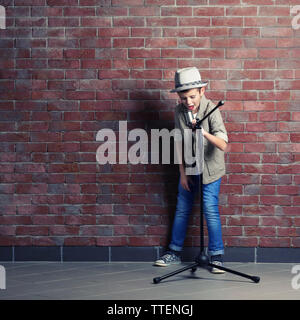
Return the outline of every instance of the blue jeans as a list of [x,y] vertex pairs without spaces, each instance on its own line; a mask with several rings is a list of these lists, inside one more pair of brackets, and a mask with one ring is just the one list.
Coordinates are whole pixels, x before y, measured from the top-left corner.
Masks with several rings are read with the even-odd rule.
[[[218,205],[220,187],[221,183],[221,178],[216,181],[208,184],[203,184],[203,211],[206,221],[208,232],[208,236],[209,240],[208,245],[208,255],[215,255],[224,254],[224,248],[222,238],[221,224]],[[178,189],[177,204],[175,216],[172,231],[172,238],[169,247],[171,250],[181,251],[185,240],[189,217],[193,206],[195,195],[199,189],[199,175],[191,175],[192,182],[190,185],[190,192],[184,189],[179,181]]]

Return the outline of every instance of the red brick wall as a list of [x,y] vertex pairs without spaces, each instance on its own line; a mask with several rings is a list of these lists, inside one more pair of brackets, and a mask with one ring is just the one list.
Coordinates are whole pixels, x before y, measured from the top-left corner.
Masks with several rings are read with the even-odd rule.
[[[204,79],[209,81],[207,96],[215,102],[221,99],[227,101],[222,112],[229,134],[230,150],[226,155],[227,171],[222,183],[221,208],[225,246],[270,247],[300,247],[300,192],[300,31],[292,27],[292,7],[299,4],[298,0],[40,0],[2,0],[0,4],[6,8],[6,30],[0,30],[0,181],[0,246],[46,246],[77,245],[94,246],[161,246],[166,245],[176,202],[176,187],[178,172],[176,165],[128,164],[100,165],[96,162],[97,132],[105,127],[118,131],[118,120],[128,120],[128,129],[172,128],[174,107],[177,97],[169,92],[173,85],[174,72],[177,68],[195,66],[199,68]],[[196,206],[190,225],[186,246],[199,246],[199,218]]]

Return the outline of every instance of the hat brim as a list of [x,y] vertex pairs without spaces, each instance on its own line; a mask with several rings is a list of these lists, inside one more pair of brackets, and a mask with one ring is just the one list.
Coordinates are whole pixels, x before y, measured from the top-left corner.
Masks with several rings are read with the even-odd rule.
[[183,85],[179,87],[173,89],[169,92],[178,92],[185,91],[190,89],[199,88],[207,86],[208,82],[200,82],[202,83],[193,84]]

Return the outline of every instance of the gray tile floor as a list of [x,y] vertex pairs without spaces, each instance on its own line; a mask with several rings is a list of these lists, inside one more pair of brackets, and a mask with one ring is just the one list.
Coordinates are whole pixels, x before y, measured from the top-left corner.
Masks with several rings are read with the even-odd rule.
[[152,279],[178,269],[178,265],[166,268],[154,267],[150,262],[115,262],[111,263],[105,262],[66,262],[62,263],[46,262],[2,262],[1,265],[5,267],[6,273],[6,289],[0,290],[0,300],[6,299],[15,300],[117,300],[240,300],[298,300],[300,296],[300,289],[295,288],[300,285],[300,265],[297,273],[292,273],[292,268],[297,264],[279,264],[230,263],[226,263],[226,267],[248,274],[260,276],[261,282],[256,284],[250,280],[228,273],[215,275],[200,267],[193,275],[188,270],[162,281],[158,284],[153,284]]

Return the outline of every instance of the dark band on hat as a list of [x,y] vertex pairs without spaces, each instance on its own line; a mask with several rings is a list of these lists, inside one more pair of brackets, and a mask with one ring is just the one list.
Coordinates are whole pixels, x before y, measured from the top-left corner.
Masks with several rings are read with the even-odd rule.
[[183,84],[179,84],[174,87],[177,88],[191,85],[195,85],[206,84],[206,82],[198,81],[194,81],[196,82],[192,82]]

